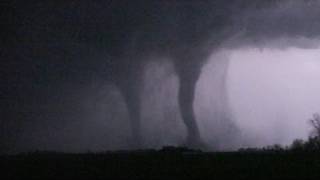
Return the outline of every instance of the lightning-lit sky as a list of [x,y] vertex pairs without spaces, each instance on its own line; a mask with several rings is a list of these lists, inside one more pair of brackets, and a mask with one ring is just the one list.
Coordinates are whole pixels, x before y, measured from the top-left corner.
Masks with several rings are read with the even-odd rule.
[[[220,52],[229,57],[231,62],[228,77],[228,88],[229,99],[232,105],[232,109],[237,123],[243,131],[245,138],[249,138],[251,145],[264,146],[268,144],[290,144],[294,138],[307,138],[310,132],[311,127],[308,121],[312,116],[312,114],[320,111],[320,96],[319,92],[320,88],[318,81],[320,77],[320,49],[303,49],[297,48],[275,49],[242,48],[237,50]],[[205,68],[199,86],[199,98],[202,98],[209,107],[211,102],[205,98],[215,91],[209,84],[212,75],[212,71],[209,63]]]

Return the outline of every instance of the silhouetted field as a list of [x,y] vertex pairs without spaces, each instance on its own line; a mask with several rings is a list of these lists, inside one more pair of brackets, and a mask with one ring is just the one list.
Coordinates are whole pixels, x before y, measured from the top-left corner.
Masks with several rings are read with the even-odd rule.
[[71,179],[80,178],[110,178],[114,179],[123,178],[149,178],[156,179],[176,178],[180,177],[185,178],[189,178],[210,177],[211,179],[232,178],[240,179],[251,178],[312,178],[316,179],[320,178],[320,152],[291,152],[287,151],[277,152],[222,152],[208,153],[197,151],[187,151],[170,149],[157,151],[153,150],[137,151],[125,151],[98,153],[76,154],[45,152],[40,152],[16,155],[12,155],[0,156],[1,172],[1,179],[26,178],[42,179],[45,178],[67,178]]

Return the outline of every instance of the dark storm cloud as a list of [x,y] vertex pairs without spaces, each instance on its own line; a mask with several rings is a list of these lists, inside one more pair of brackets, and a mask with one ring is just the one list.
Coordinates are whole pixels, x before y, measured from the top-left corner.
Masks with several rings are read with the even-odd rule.
[[[319,14],[320,1],[294,1],[283,1],[265,1],[269,6],[263,6],[257,7],[262,3],[256,2],[251,4],[244,10],[239,9],[239,14],[235,14],[232,19],[233,25],[230,31],[235,37],[235,41],[231,41],[230,45],[235,47],[240,46],[261,46],[268,45],[272,47],[277,45],[271,42],[277,42],[285,46],[298,46],[305,47],[312,46],[314,39],[319,39],[320,21]],[[310,41],[308,46],[307,39]],[[286,43],[280,41],[288,41]],[[228,37],[233,37],[232,35]]]

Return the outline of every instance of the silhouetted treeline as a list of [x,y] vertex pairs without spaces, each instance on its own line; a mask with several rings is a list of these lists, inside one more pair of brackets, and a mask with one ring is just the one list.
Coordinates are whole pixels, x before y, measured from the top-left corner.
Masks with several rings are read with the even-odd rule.
[[247,148],[241,148],[237,151],[242,152],[286,152],[290,151],[295,152],[312,152],[319,151],[320,153],[320,139],[318,136],[312,137],[310,136],[307,140],[297,139],[296,139],[288,146],[282,146],[278,144],[273,145],[260,148],[251,148],[253,147]]
[[268,146],[261,148],[241,148],[237,151],[244,152],[279,152],[283,151],[304,152],[320,152],[320,115],[316,112],[311,119],[309,121],[313,129],[310,136],[309,136],[307,140],[300,139],[296,139],[290,144],[292,145],[286,146],[284,147],[278,144],[272,145],[273,146]]

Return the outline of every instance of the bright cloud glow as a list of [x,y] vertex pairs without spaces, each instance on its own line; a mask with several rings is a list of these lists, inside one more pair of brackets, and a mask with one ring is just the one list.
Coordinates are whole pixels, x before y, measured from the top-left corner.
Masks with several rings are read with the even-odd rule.
[[256,49],[247,49],[232,51],[230,55],[231,62],[229,78],[229,93],[238,122],[246,132],[251,132],[257,135],[258,144],[285,143],[289,143],[295,138],[307,138],[309,131],[309,125],[307,121],[315,112],[320,112],[320,86],[319,82],[320,76],[320,49],[304,49],[290,48],[285,50],[269,49],[260,50]]

